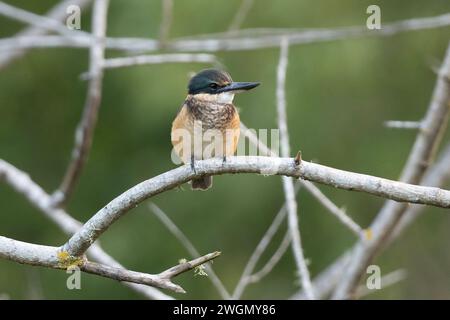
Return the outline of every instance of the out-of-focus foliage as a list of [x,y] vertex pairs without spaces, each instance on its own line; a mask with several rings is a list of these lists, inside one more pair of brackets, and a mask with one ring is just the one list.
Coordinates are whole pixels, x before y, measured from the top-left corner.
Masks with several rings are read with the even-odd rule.
[[[450,35],[448,28],[403,33],[390,37],[346,40],[290,47],[287,79],[287,101],[291,150],[301,150],[305,159],[340,168],[394,179],[398,177],[415,137],[415,130],[396,130],[383,128],[383,120],[419,120],[426,110],[436,78],[430,66],[443,57]],[[137,183],[174,167],[170,159],[171,146],[169,137],[171,122],[184,98],[189,74],[209,66],[198,64],[165,64],[110,70],[105,73],[102,105],[91,155],[68,210],[77,219],[84,221],[114,197]],[[26,171],[50,193],[56,189],[64,172],[73,143],[74,128],[81,116],[87,84],[78,78],[88,67],[88,51],[84,49],[38,49],[0,71],[0,157]],[[214,188],[207,192],[192,192],[188,186],[162,194],[153,199],[187,235],[202,253],[220,250],[224,254],[213,263],[217,273],[230,290],[234,287],[252,251],[284,201],[280,178],[251,175],[229,175],[214,178]],[[450,298],[449,214],[443,209],[427,208],[426,212],[402,238],[376,261],[384,273],[404,267],[410,273],[406,281],[375,294],[372,298]],[[378,4],[382,11],[382,22],[442,14],[450,11],[449,0],[349,1],[288,1],[256,0],[242,28],[270,27],[283,28],[333,27],[365,24],[368,4]],[[111,227],[100,239],[105,250],[131,269],[157,273],[189,255],[143,203]],[[236,98],[242,120],[252,128],[276,128],[275,85],[278,48],[240,52],[218,52],[217,56],[236,81],[262,81],[260,88]],[[0,260],[0,291],[18,299],[30,298],[30,286],[40,286],[43,298],[141,298],[115,281],[83,274],[81,290],[67,291],[65,272],[30,267]],[[356,238],[303,189],[298,196],[301,232],[312,275],[316,275],[352,244]],[[20,240],[59,246],[68,238],[21,196],[0,183],[0,234]],[[240,0],[216,1],[175,1],[170,38],[225,31],[240,5]],[[108,18],[108,35],[157,38],[159,32],[161,1],[112,0]],[[287,298],[299,288],[290,250],[270,275],[260,283],[249,286],[244,298]],[[320,186],[323,191],[363,226],[368,226],[384,200],[358,193],[342,191]],[[220,298],[207,278],[188,273],[175,279],[189,292],[176,298]],[[42,15],[58,1],[11,0],[7,2]],[[23,28],[22,24],[0,17],[0,37],[10,37]],[[82,30],[90,31],[90,9],[85,9],[82,16]],[[109,57],[121,54],[108,52]]]

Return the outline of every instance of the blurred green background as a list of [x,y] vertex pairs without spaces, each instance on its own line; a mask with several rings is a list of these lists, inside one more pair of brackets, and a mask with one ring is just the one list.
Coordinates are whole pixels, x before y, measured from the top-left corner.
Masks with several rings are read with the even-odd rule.
[[[397,179],[416,135],[415,130],[396,130],[383,127],[384,120],[418,120],[424,115],[437,77],[430,66],[442,60],[449,39],[450,27],[403,33],[390,37],[369,38],[291,46],[287,76],[287,106],[292,151],[301,150],[304,158],[337,168]],[[102,103],[92,151],[74,196],[67,209],[76,218],[85,221],[112,199],[138,182],[174,168],[170,158],[170,125],[186,94],[186,85],[190,73],[211,66],[207,64],[162,64],[110,70],[105,72]],[[82,112],[87,83],[78,78],[88,67],[88,49],[36,49],[0,71],[0,157],[25,171],[49,193],[57,189],[67,164],[73,143],[74,131]],[[186,234],[202,254],[219,249],[224,254],[214,262],[214,269],[230,291],[234,288],[250,255],[284,201],[280,178],[251,175],[229,175],[214,178],[214,188],[206,192],[192,192],[188,186],[159,195],[152,200],[166,212]],[[450,298],[450,240],[448,211],[427,207],[426,212],[392,247],[376,260],[384,274],[402,267],[409,273],[406,280],[369,296],[373,298]],[[383,23],[416,17],[440,15],[450,11],[450,2],[446,0],[348,1],[288,1],[256,0],[241,28],[307,28],[365,25],[367,5],[377,4],[381,7]],[[144,202],[112,226],[101,238],[102,247],[124,265],[134,270],[156,273],[189,256],[182,246],[155,217]],[[25,266],[0,259],[0,292],[14,298],[86,299],[101,298],[128,299],[142,297],[114,280],[83,274],[81,290],[67,291],[65,272]],[[216,56],[237,81],[262,81],[260,88],[235,99],[242,120],[251,128],[276,128],[275,83],[279,49],[274,48],[239,52],[218,52]],[[351,245],[356,238],[303,189],[298,196],[302,237],[312,276],[316,275]],[[68,238],[19,194],[0,183],[0,235],[40,244],[61,245]],[[170,38],[226,31],[242,1],[175,0]],[[161,15],[161,1],[127,0],[111,0],[108,18],[108,36],[158,38]],[[299,289],[292,256],[289,250],[272,272],[260,282],[249,286],[242,297],[251,299],[286,298]],[[383,203],[383,199],[363,194],[319,186],[337,204],[343,207],[363,228],[370,223]],[[180,299],[220,298],[208,279],[194,276],[192,272],[178,276],[175,280],[189,292],[175,297]],[[58,1],[11,0],[6,2],[42,15]],[[0,16],[0,37],[11,37],[24,25]],[[82,30],[90,31],[90,7],[82,11]],[[262,261],[269,257],[284,234],[284,226]],[[107,57],[120,56],[124,53],[107,52]]]

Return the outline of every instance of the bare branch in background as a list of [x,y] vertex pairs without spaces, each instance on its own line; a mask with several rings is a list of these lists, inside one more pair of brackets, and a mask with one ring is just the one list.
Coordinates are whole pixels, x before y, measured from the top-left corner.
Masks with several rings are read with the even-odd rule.
[[[403,281],[407,276],[407,272],[404,270],[400,269],[389,273],[384,276],[382,276],[380,280],[381,284],[381,289],[384,289],[397,283]],[[378,290],[371,290],[367,288],[367,286],[363,285],[359,286],[356,292],[356,297],[361,298],[376,292]]]
[[[175,224],[168,216],[168,215],[157,206],[153,203],[150,203],[149,208],[155,215],[167,228],[179,241],[186,249],[193,259],[194,258],[200,256],[198,251],[191,242],[186,236]],[[205,267],[209,278],[223,299],[230,299],[230,295],[223,284],[213,269],[211,265],[207,264]]]
[[77,30],[73,30],[69,29],[66,25],[59,21],[49,17],[36,14],[13,6],[0,1],[0,15],[28,24],[37,28],[46,30],[48,32],[56,32],[62,36],[69,37],[91,37],[91,34],[83,31]]
[[163,289],[167,289],[179,293],[185,293],[184,289],[171,281],[173,277],[193,269],[219,256],[221,252],[214,252],[190,261],[181,263],[161,273],[156,275],[132,271],[128,270],[104,265],[88,261],[82,258],[78,260],[73,260],[65,255],[61,248],[28,243],[0,236],[0,258],[5,259],[23,264],[53,268],[66,270],[77,266],[81,271],[120,281],[124,281],[147,285]]
[[173,0],[161,0],[162,2],[162,15],[159,33],[159,37],[160,45],[163,49],[164,48],[169,38],[170,29],[172,24],[173,14]]
[[248,14],[252,7],[254,3],[254,0],[242,0],[241,4],[232,20],[228,29],[229,32],[232,32],[238,30],[241,26]]
[[[380,37],[391,36],[399,33],[412,31],[446,27],[450,25],[450,14],[444,14],[432,17],[417,18],[382,24],[383,28],[379,30],[369,30],[364,26],[356,26],[335,28],[307,29],[276,29],[264,30],[251,36],[247,36],[248,30],[242,30],[234,34],[233,38],[221,38],[217,34],[215,38],[205,38],[204,34],[197,39],[176,39],[167,43],[166,48],[167,52],[194,52],[240,51],[279,47],[280,40],[287,37],[291,46],[296,45],[365,37]],[[26,36],[0,39],[0,50],[39,48],[64,47],[89,48],[91,44],[91,37],[39,36]],[[160,49],[159,41],[154,39],[134,38],[105,38],[105,48],[113,50],[148,52],[154,52]]]
[[[291,245],[301,283],[309,300],[315,298],[314,291],[312,286],[309,272],[303,251],[297,213],[298,208],[295,195],[293,179],[289,177],[283,176],[282,179],[287,211],[288,223],[288,227],[291,237]],[[286,73],[288,61],[288,54],[289,44],[287,38],[283,38],[280,47],[280,56],[277,71],[277,86],[276,90],[277,104],[278,125],[280,132],[281,154],[284,157],[290,157],[290,151],[289,138],[287,124],[285,86]]]
[[390,120],[392,121],[385,121],[383,125],[389,128],[402,129],[420,129],[422,125],[422,123],[421,122],[413,121],[396,121]]
[[13,6],[0,1],[0,14],[13,19],[17,20],[21,22],[27,23],[36,27],[46,29],[49,31],[53,31],[65,36],[72,36],[77,34],[82,35],[90,35],[83,32],[68,29],[64,24],[56,20],[47,17],[41,16],[19,8]]
[[270,273],[283,256],[287,250],[291,241],[291,237],[289,231],[287,231],[284,237],[279,246],[275,252],[265,265],[258,271],[253,274],[249,277],[249,282],[254,283],[259,281],[264,277]]
[[75,144],[72,152],[71,159],[62,182],[59,188],[54,194],[54,205],[59,206],[65,204],[72,194],[87,160],[92,144],[95,127],[97,122],[98,112],[100,107],[102,94],[103,67],[104,59],[104,39],[106,35],[107,16],[109,0],[95,0],[92,15],[93,27],[93,35],[95,39],[90,50],[89,86],[82,117],[75,134]]
[[274,34],[276,29],[268,34],[238,37],[234,34],[234,38],[204,39],[175,40],[167,45],[169,49],[177,51],[221,51],[252,50],[273,47],[277,47],[282,39],[287,37],[290,45],[314,43],[318,42],[333,41],[362,37],[390,36],[402,32],[448,26],[450,25],[450,13],[438,16],[425,18],[418,18],[383,24],[383,28],[378,30],[370,30],[365,26],[357,26],[328,29],[308,29],[300,30],[296,29],[286,32],[285,28],[278,34]]
[[[19,36],[8,38],[0,38],[0,54],[7,56],[12,52],[22,52],[34,48],[90,48],[92,41],[92,37],[88,36],[84,37],[68,37],[53,35],[39,35],[35,36]],[[126,42],[119,41],[120,47],[125,51]]]
[[[35,207],[41,212],[51,221],[56,225],[67,235],[72,235],[79,230],[82,224],[71,216],[64,210],[53,206],[51,197],[24,172],[18,169],[12,165],[0,159],[0,182],[2,180],[13,188],[17,192],[21,194]],[[87,253],[89,257],[101,263],[118,268],[124,268],[120,263],[110,256],[96,243],[91,246]],[[123,282],[123,284],[140,293],[150,299],[167,300],[172,298],[155,288],[128,282]]]
[[[450,110],[449,104],[450,98],[450,83],[448,80],[450,77],[450,43],[443,64],[440,69],[436,85],[426,114],[422,122],[422,130],[420,130],[403,171],[400,180],[407,183],[416,184],[420,183],[426,171],[433,160],[436,151],[447,126]],[[352,255],[352,259],[346,272],[336,289],[334,297],[338,299],[343,299],[350,298],[354,292],[367,266],[387,240],[404,215],[408,208],[406,205],[387,201],[372,224],[371,229],[373,232],[373,240],[364,242],[360,241],[356,246]]]
[[[285,203],[276,215],[273,221],[263,236],[250,257],[238,282],[233,292],[232,299],[240,299],[246,287],[252,282],[251,277],[258,262],[282,224],[286,215],[286,205]],[[300,184],[298,182],[295,187],[295,193],[297,193],[300,188]]]
[[[82,8],[92,1],[90,0],[64,0],[51,9],[46,15],[47,18],[52,20],[59,21],[63,19],[67,16],[66,11],[68,6],[72,5],[76,5]],[[22,56],[27,50],[20,50],[15,48],[10,51],[0,51],[0,70],[14,60]],[[17,34],[16,37],[22,37],[37,36],[45,34],[49,30],[40,28],[32,25]]]
[[177,53],[175,54],[145,55],[127,57],[119,58],[112,58],[104,60],[103,68],[108,69],[126,67],[130,66],[151,64],[174,63],[217,63],[217,59],[216,56],[209,54],[201,54]]

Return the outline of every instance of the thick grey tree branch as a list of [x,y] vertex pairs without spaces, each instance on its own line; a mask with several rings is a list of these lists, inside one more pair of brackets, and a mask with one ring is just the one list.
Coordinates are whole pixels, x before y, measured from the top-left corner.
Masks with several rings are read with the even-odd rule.
[[28,243],[0,236],[0,258],[5,259],[23,264],[53,268],[66,270],[77,266],[81,271],[120,281],[132,282],[169,290],[179,293],[185,293],[184,289],[171,281],[173,277],[193,269],[219,256],[220,252],[211,253],[193,260],[181,263],[161,273],[156,275],[132,271],[91,262],[83,258],[74,260],[58,247],[47,246]]
[[[65,233],[70,237],[81,228],[82,223],[75,219],[62,209],[53,207],[51,197],[24,172],[18,169],[12,165],[0,159],[0,182],[2,180],[13,188],[17,192],[23,195],[27,200]],[[96,261],[106,265],[112,266],[117,268],[124,269],[122,265],[109,255],[96,243],[91,246],[87,252],[88,256]],[[140,293],[149,299],[168,300],[173,298],[155,288],[128,282],[123,282],[123,284]]]
[[[288,227],[291,237],[291,245],[301,283],[309,300],[315,298],[314,291],[312,286],[309,272],[303,251],[297,213],[298,207],[295,195],[293,178],[283,176],[282,180],[286,203],[288,222]],[[285,90],[286,73],[288,61],[288,54],[289,44],[287,38],[283,38],[280,47],[280,56],[277,71],[277,85],[276,90],[277,104],[278,126],[280,131],[281,153],[282,157],[290,157],[290,152],[289,137],[288,133]]]
[[65,203],[71,195],[78,181],[88,157],[91,147],[101,101],[104,57],[104,39],[106,35],[107,16],[109,0],[95,0],[92,15],[93,27],[93,35],[95,40],[92,44],[90,51],[89,86],[83,113],[82,118],[76,130],[75,139],[75,144],[72,153],[71,159],[62,182],[59,188],[54,195],[54,203],[56,207]]
[[[428,110],[422,122],[422,128],[419,132],[401,176],[400,180],[412,184],[416,184],[420,182],[429,166],[432,162],[439,144],[447,125],[450,112],[450,44],[449,44],[444,61],[438,74],[438,78]],[[360,280],[367,266],[387,240],[398,224],[407,210],[407,205],[395,203],[390,201],[385,204],[372,224],[371,229],[374,236],[371,241],[360,241],[356,246],[353,253],[351,262],[345,274],[336,289],[334,297],[338,299],[345,299],[350,298],[355,291]]]
[[265,175],[284,175],[296,178],[300,178],[321,183],[345,190],[365,192],[374,195],[398,201],[431,205],[450,209],[450,191],[436,188],[413,185],[367,175],[340,170],[313,163],[303,161],[297,166],[293,158],[275,158],[252,156],[238,156],[229,158],[225,163],[220,159],[209,159],[196,162],[196,168],[195,173],[188,164],[159,175],[136,185],[123,193],[97,212],[92,218],[88,220],[80,230],[69,239],[63,248],[73,256],[82,255],[89,247],[109,226],[126,213],[144,200],[163,192],[174,188],[193,179],[206,175],[216,175],[228,173],[253,173]]

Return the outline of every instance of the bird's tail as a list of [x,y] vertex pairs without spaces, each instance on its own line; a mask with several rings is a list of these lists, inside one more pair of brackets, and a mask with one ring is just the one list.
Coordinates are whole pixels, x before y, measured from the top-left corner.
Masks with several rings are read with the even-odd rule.
[[205,190],[209,189],[212,185],[212,176],[205,176],[200,178],[192,180],[191,185],[192,190]]

